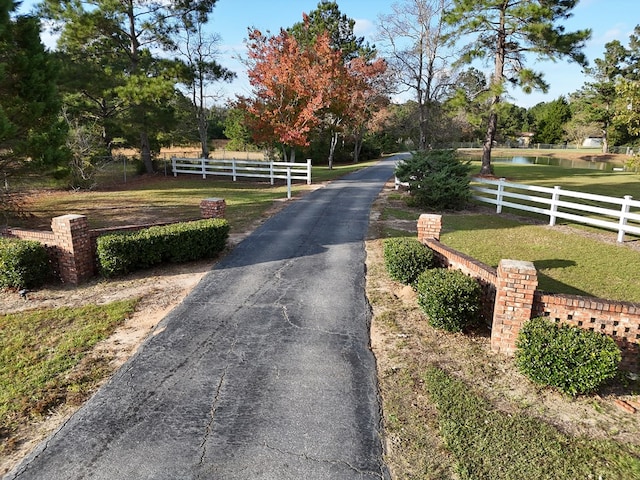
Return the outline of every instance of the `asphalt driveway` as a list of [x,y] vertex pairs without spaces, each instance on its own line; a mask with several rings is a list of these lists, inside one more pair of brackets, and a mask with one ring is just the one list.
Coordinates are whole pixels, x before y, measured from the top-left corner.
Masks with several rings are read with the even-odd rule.
[[92,399],[4,479],[226,479],[380,479],[388,477],[382,456],[381,419],[374,358],[369,348],[370,309],[365,296],[364,238],[368,227],[370,205],[393,172],[395,159],[389,159],[330,184],[293,202],[244,240],[207,275],[190,295],[161,322],[156,332]]

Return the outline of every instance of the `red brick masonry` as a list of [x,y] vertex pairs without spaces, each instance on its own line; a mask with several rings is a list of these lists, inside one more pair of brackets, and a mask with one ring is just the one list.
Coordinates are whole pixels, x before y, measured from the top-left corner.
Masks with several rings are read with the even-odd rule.
[[[1,236],[37,241],[47,246],[53,262],[55,271],[63,283],[79,284],[91,278],[96,273],[96,239],[101,235],[121,231],[133,231],[148,227],[153,225],[139,225],[115,227],[100,229],[89,229],[86,216],[72,214],[52,218],[51,231],[39,231],[16,228],[7,228],[0,231]],[[200,205],[203,218],[224,218],[226,203],[224,199],[203,199]],[[157,225],[167,225],[162,223]]]
[[441,265],[445,267],[458,269],[477,279],[483,288],[482,306],[484,318],[491,323],[491,347],[493,351],[511,354],[515,351],[515,342],[519,331],[524,322],[538,316],[546,316],[555,321],[606,334],[614,339],[622,351],[621,369],[634,372],[640,371],[640,305],[629,303],[582,296],[547,293],[537,290],[537,273],[532,263],[510,260],[501,260],[497,270],[440,243],[441,215],[422,214],[418,222],[418,240],[433,249]]

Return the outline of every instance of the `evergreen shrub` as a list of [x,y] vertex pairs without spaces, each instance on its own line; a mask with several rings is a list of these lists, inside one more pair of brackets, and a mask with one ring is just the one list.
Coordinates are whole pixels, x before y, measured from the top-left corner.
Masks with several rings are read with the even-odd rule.
[[443,329],[450,332],[460,332],[465,328],[478,322],[479,318],[481,290],[479,283],[459,270],[451,270],[440,268],[425,271],[417,278],[416,287],[418,295],[418,303],[424,313],[428,316],[429,324],[436,328]]
[[585,330],[564,324],[557,324],[544,317],[538,317],[525,323],[519,333],[516,344],[516,363],[520,372],[536,383],[554,387],[572,396],[594,392],[606,381],[615,377],[622,354],[613,339],[597,332]]
[[150,267],[165,262],[183,262],[214,257],[225,248],[230,227],[227,221],[223,219],[205,219],[192,222],[186,222],[170,225],[152,227],[134,232],[108,234],[97,238],[97,255],[101,273],[107,277],[111,277]]
[[434,266],[434,254],[432,250],[418,241],[415,237],[397,237],[386,239],[383,245],[383,250],[384,260],[387,271],[392,279],[407,285],[413,284],[420,274],[424,271]]
[[51,278],[51,266],[49,256],[44,245],[36,241],[13,239],[6,239],[0,238],[0,288],[34,288],[42,285]]
[[449,150],[416,151],[411,157],[400,162],[396,168],[395,173],[396,177],[403,182],[408,182],[412,206],[438,210],[461,210],[467,205],[471,195],[469,184],[471,167],[469,162],[461,162],[456,155],[455,151]]

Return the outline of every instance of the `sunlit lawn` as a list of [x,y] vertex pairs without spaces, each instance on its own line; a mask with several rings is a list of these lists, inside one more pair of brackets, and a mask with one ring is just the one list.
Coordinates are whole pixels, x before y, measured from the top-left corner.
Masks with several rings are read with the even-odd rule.
[[[266,182],[257,182],[246,179],[238,182],[212,177],[204,179],[197,175],[181,175],[177,177],[160,175],[146,179],[131,179],[125,184],[107,190],[83,191],[48,190],[42,194],[30,198],[24,208],[27,216],[23,218],[11,218],[9,224],[16,227],[47,229],[53,217],[70,213],[87,215],[91,228],[97,228],[118,225],[178,221],[195,219],[200,217],[199,203],[203,198],[224,198],[227,206],[226,215],[234,231],[240,231],[259,218],[276,202],[287,200],[287,185],[281,180],[273,186]],[[375,163],[363,162],[358,164],[338,165],[330,170],[325,166],[312,167],[312,181],[314,185],[334,179]],[[292,184],[292,196],[300,195],[314,186],[309,187],[303,182],[297,181]]]

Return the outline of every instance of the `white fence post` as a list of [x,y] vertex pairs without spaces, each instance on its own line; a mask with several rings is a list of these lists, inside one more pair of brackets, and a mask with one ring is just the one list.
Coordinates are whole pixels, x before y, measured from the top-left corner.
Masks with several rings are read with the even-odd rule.
[[556,204],[559,200],[561,186],[554,186],[554,190],[552,194],[550,208],[550,217],[549,226],[555,226],[556,220],[556,215],[558,205]]
[[630,202],[632,199],[632,195],[625,195],[624,200],[621,206],[621,210],[619,224],[619,228],[617,240],[619,242],[624,242],[625,231],[625,227],[627,223],[627,216],[629,212],[630,208]]
[[172,168],[174,176],[175,177],[177,177],[177,169],[176,165],[177,161],[175,156],[171,158],[172,164]]
[[288,166],[287,169],[287,198],[290,199],[291,199],[291,167]]
[[501,213],[502,211],[502,207],[503,195],[505,178],[501,178],[500,177],[498,186],[496,199],[497,203],[496,209],[496,213]]
[[232,159],[232,175],[233,181],[236,181],[236,160],[234,159]]
[[202,159],[201,157],[201,164],[202,178],[205,179],[206,179],[206,165],[205,160],[207,160],[203,157]]
[[272,161],[269,162],[269,166],[270,184],[273,185],[274,185],[274,162]]
[[312,172],[312,161],[311,159],[307,159],[307,185],[311,185],[312,181],[311,182]]

